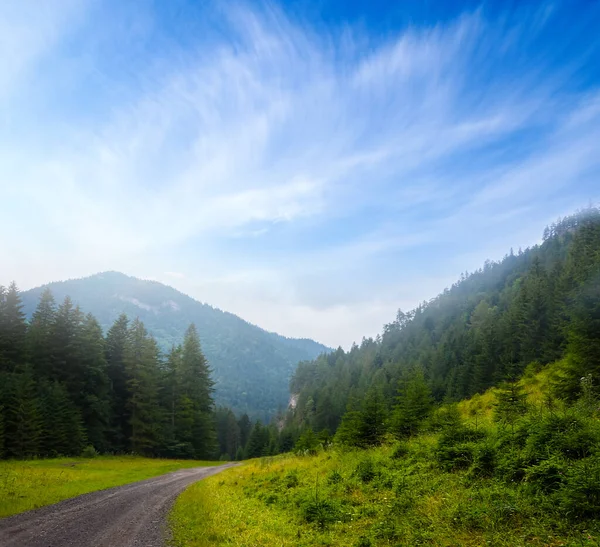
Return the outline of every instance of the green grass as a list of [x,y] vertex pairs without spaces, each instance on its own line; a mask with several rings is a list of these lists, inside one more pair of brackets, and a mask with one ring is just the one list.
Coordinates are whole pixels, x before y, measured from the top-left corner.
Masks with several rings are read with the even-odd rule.
[[585,546],[599,545],[599,526],[574,526],[545,504],[538,506],[519,488],[495,479],[471,479],[467,471],[442,472],[432,457],[436,439],[428,434],[403,445],[402,458],[394,457],[394,446],[364,451],[342,452],[333,449],[314,456],[283,456],[254,461],[194,484],[179,497],[170,516],[176,547],[207,547],[211,546],[262,547],[322,546],[355,547],[433,545],[440,546]]
[[0,518],[43,506],[86,493],[142,480],[184,468],[201,466],[218,465],[220,462],[206,462],[187,460],[151,459],[133,456],[103,456],[90,459],[76,458],[64,458],[26,461],[0,461]]
[[493,389],[458,404],[462,428],[425,433],[402,442],[394,442],[368,450],[344,450],[334,447],[312,456],[287,455],[251,461],[190,486],[177,500],[170,517],[175,547],[317,547],[368,547],[433,545],[442,547],[491,545],[501,547],[550,546],[600,546],[600,420],[597,409],[567,408],[557,400],[552,410],[546,407],[552,377],[561,372],[562,361],[543,368],[530,366],[521,380],[531,409],[516,425],[499,425],[492,420],[497,390]]

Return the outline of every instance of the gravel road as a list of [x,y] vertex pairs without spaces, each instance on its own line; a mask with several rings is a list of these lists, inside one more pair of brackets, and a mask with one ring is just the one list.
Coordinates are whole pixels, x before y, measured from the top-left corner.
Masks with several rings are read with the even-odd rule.
[[236,464],[226,464],[222,466],[186,469],[139,482],[87,494],[35,510],[23,513],[0,520],[0,547],[163,547],[167,536],[166,516],[176,497],[190,484],[221,471]]

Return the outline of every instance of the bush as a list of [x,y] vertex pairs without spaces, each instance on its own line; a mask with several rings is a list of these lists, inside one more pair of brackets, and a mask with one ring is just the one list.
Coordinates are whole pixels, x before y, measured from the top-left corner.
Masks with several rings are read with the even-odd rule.
[[565,482],[557,494],[558,499],[562,509],[570,520],[576,521],[582,518],[596,518],[600,513],[600,457],[597,455],[570,464],[566,472],[566,477]]
[[340,511],[337,505],[333,501],[326,500],[309,499],[300,502],[300,508],[303,519],[308,523],[316,523],[320,528],[324,528],[327,524],[334,522],[340,519]]
[[453,522],[460,527],[469,530],[487,530],[513,526],[519,519],[521,510],[517,503],[518,499],[517,493],[511,489],[492,482],[489,486],[473,491],[467,503],[459,504],[454,514]]
[[566,467],[564,462],[556,456],[544,461],[537,465],[528,468],[525,472],[525,480],[532,486],[534,490],[546,493],[552,492],[558,490],[564,482],[565,476],[565,471]]
[[508,447],[502,450],[498,448],[497,456],[497,460],[495,472],[496,477],[505,481],[506,482],[519,482],[523,481],[526,475],[526,470],[529,465],[528,461],[521,452],[522,451],[509,447]]
[[369,538],[365,536],[360,536],[356,542],[355,542],[353,547],[372,547],[373,544]]
[[405,458],[408,454],[409,452],[409,448],[408,443],[404,442],[399,442],[394,448],[392,453],[390,457],[393,459],[401,459]]
[[81,454],[81,457],[86,458],[94,458],[99,455],[94,446],[90,445],[89,445],[85,448],[84,448]]
[[333,470],[328,474],[327,481],[330,484],[338,484],[343,481],[343,478],[340,472],[336,470]]
[[475,477],[483,477],[488,478],[493,476],[496,466],[497,453],[495,446],[489,443],[484,443],[475,445],[473,457],[473,464],[470,470],[471,475]]
[[354,474],[364,483],[368,483],[372,481],[377,475],[374,464],[371,459],[367,459],[360,462],[355,469]]
[[476,443],[472,442],[464,442],[454,445],[449,445],[441,444],[436,451],[436,455],[438,462],[443,469],[447,471],[451,471],[469,468],[474,461],[474,457],[477,447]]
[[284,484],[287,489],[296,488],[299,484],[298,474],[297,470],[292,470],[287,472],[284,478]]
[[594,447],[600,440],[597,431],[588,423],[573,415],[563,415],[551,414],[531,424],[529,437],[527,441],[527,453],[529,458],[536,463],[549,458],[553,454],[561,455],[566,458],[575,460],[584,458],[590,455]]

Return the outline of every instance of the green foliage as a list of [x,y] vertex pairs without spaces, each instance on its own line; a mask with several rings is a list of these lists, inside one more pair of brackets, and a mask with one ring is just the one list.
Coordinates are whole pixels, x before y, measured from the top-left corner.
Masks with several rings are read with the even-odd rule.
[[[514,255],[512,251],[499,262],[486,262],[483,268],[466,275],[438,296],[408,312],[399,311],[395,320],[384,327],[383,333],[375,339],[366,339],[346,352],[341,349],[298,365],[290,385],[297,402],[293,420],[297,424],[308,424],[314,428],[337,427],[336,437],[339,442],[353,446],[368,445],[361,440],[361,403],[373,388],[383,395],[383,407],[392,410],[389,431],[399,437],[408,437],[425,430],[438,431],[446,426],[445,420],[456,421],[456,410],[444,410],[442,415],[432,404],[455,402],[499,385],[499,401],[495,410],[496,418],[503,427],[512,429],[525,412],[525,395],[514,381],[529,367],[539,368],[562,358],[570,366],[564,367],[556,381],[555,397],[575,401],[582,392],[581,378],[589,378],[590,395],[598,396],[600,389],[600,209],[592,207],[559,221],[548,228],[543,243]],[[598,412],[593,397],[588,399],[588,412]]]
[[328,524],[335,522],[340,519],[340,510],[336,503],[330,500],[322,499],[321,500],[309,498],[310,499],[301,500],[299,504],[302,516],[305,522],[317,524],[320,528],[324,528]]
[[[492,420],[480,423],[477,429],[453,418],[440,432],[416,434],[400,443],[358,450],[336,449],[320,451],[314,456],[283,456],[249,463],[191,487],[177,500],[174,516],[176,545],[194,544],[191,538],[204,537],[205,545],[216,545],[233,537],[238,545],[291,546],[402,545],[498,545],[506,547],[536,545],[594,545],[600,537],[600,459],[598,455],[600,441],[596,440],[589,455],[578,459],[567,459],[563,453],[562,437],[576,431],[595,431],[596,420],[575,408],[548,414],[530,406],[511,428]],[[548,443],[546,451],[532,459],[532,448],[542,441],[542,430]],[[557,429],[554,437],[546,436],[553,426]],[[511,468],[520,472],[506,473]]]
[[94,458],[98,456],[98,452],[96,450],[93,445],[89,445],[81,452],[81,457],[91,459],[89,458]]
[[422,370],[417,369],[402,377],[400,383],[397,406],[395,406],[392,420],[395,434],[399,437],[409,436],[416,433],[429,415],[433,406],[433,402],[430,390],[425,380]]
[[[0,456],[12,458],[77,455],[84,453],[131,452],[150,456],[167,455],[192,458],[212,458],[216,451],[216,441],[212,378],[194,326],[188,328],[182,350],[172,352],[165,364],[157,344],[138,318],[130,326],[126,316],[120,316],[104,338],[100,323],[91,315],[84,316],[68,297],[56,309],[52,294],[45,290],[29,325],[22,314],[19,294],[14,283],[7,291],[0,289],[0,374]],[[231,411],[226,411],[226,434],[239,428]],[[234,455],[239,445],[228,441],[228,449]]]
[[350,410],[345,414],[337,433],[336,438],[340,443],[350,446],[362,447],[363,448],[380,445],[383,441],[388,428],[388,412],[382,395],[378,389],[372,388],[367,394],[362,402],[360,410]]
[[518,382],[502,383],[496,392],[497,402],[494,409],[494,418],[500,423],[513,425],[519,418],[523,416],[527,409],[526,396],[525,392]]
[[295,450],[297,453],[310,454],[315,454],[319,448],[320,444],[319,440],[310,427],[302,433],[295,445]]
[[377,475],[376,467],[373,461],[369,457],[359,462],[354,471],[354,475],[363,483],[368,483],[374,480]]

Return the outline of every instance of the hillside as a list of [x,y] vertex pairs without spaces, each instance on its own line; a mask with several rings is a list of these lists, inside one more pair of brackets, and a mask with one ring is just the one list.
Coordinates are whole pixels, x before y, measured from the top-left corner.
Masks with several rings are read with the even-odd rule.
[[357,410],[367,394],[377,393],[390,409],[405,392],[404,384],[415,375],[421,375],[435,402],[457,401],[481,392],[503,381],[520,377],[528,365],[535,363],[540,366],[566,357],[570,365],[560,388],[560,397],[574,399],[580,390],[579,379],[590,372],[597,378],[600,373],[600,209],[590,208],[577,214],[560,220],[544,230],[542,243],[524,251],[510,252],[499,262],[488,262],[478,271],[466,275],[443,293],[409,312],[399,311],[397,316],[375,340],[367,339],[347,352],[340,350],[299,365],[291,382],[291,392],[296,395],[297,403],[293,418],[294,424],[335,433],[348,407]]
[[85,278],[52,283],[22,293],[23,309],[29,319],[44,289],[49,287],[58,303],[68,295],[86,313],[92,313],[106,332],[119,315],[124,313],[131,319],[139,317],[164,351],[181,342],[186,328],[191,323],[195,323],[200,336],[203,350],[213,370],[213,377],[216,383],[216,402],[230,407],[238,413],[246,413],[264,419],[274,414],[280,406],[285,406],[288,398],[288,381],[295,366],[299,361],[313,358],[329,349],[311,340],[286,338],[263,330],[234,315],[199,302],[162,283],[142,280],[115,272],[106,272]]
[[[571,406],[552,396],[552,382],[569,368],[567,361],[558,361],[540,369],[532,365],[514,387],[519,397],[506,406],[507,386],[492,389],[456,404],[446,404],[432,410],[420,425],[420,431],[411,436],[388,434],[379,445],[356,449],[335,440],[334,444],[314,442],[291,454],[253,460],[214,479],[191,486],[177,501],[171,518],[176,546],[226,544],[223,538],[236,537],[236,545],[382,547],[392,545],[476,546],[491,545],[510,547],[599,545],[600,536],[600,428],[598,399],[588,393]],[[511,412],[511,406],[518,407],[518,414]]]

